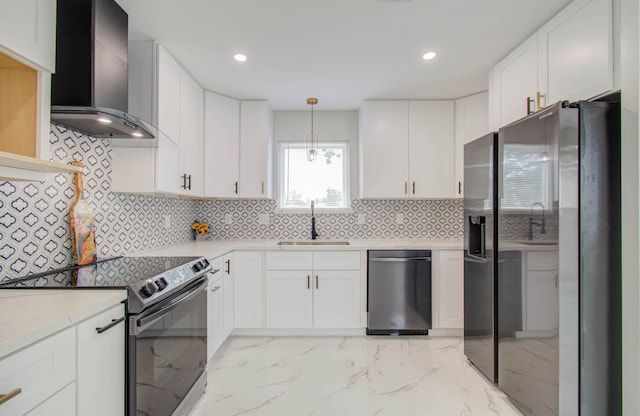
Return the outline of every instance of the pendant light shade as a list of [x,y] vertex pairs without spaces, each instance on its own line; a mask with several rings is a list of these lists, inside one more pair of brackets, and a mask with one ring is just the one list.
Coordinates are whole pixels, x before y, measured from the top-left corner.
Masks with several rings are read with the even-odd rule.
[[311,105],[311,130],[306,139],[306,152],[308,161],[313,161],[317,158],[318,154],[318,137],[314,130],[313,106],[318,103],[318,98],[307,98],[307,104]]

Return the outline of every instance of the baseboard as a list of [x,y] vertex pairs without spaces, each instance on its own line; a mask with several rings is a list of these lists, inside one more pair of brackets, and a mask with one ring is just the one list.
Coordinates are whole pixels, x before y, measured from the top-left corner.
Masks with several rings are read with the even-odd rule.
[[262,328],[251,329],[237,328],[232,331],[232,336],[358,336],[365,335],[365,328],[341,329],[284,329]]
[[429,329],[429,336],[442,337],[461,337],[465,334],[462,328],[437,328],[435,329]]

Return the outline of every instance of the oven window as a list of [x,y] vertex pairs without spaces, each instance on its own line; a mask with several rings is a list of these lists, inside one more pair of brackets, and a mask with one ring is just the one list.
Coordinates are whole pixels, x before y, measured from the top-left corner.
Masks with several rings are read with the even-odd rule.
[[206,291],[202,291],[190,300],[181,302],[178,307],[169,311],[136,336],[136,387],[137,415],[160,416],[171,415],[206,368],[207,340]]

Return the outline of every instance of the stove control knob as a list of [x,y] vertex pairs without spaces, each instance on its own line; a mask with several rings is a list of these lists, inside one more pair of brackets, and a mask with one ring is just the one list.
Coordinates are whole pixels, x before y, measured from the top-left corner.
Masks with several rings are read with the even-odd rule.
[[162,291],[163,290],[167,287],[168,283],[166,279],[163,277],[161,277],[155,281],[155,285],[158,287],[158,291]]
[[140,290],[140,293],[144,299],[145,298],[152,296],[158,289],[158,288],[154,282],[150,280],[146,280],[144,284]]
[[201,263],[203,262],[195,262],[192,267],[195,272],[199,272],[205,268],[205,266]]

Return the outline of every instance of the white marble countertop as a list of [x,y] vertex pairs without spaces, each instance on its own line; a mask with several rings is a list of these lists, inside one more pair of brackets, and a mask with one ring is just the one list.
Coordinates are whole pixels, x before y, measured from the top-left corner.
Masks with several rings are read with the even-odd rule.
[[[336,251],[356,251],[378,249],[398,250],[411,249],[454,250],[463,250],[463,240],[349,240],[349,245],[278,245],[279,240],[212,240],[210,241],[195,241],[174,246],[138,253],[134,256],[205,256],[211,258],[220,256],[235,250],[285,251],[289,250],[298,251],[319,250]],[[317,240],[324,243],[332,240]]]
[[127,292],[123,289],[13,289],[1,289],[0,294],[0,359],[29,345],[76,324],[119,303],[126,298]]

